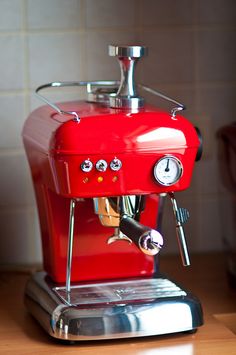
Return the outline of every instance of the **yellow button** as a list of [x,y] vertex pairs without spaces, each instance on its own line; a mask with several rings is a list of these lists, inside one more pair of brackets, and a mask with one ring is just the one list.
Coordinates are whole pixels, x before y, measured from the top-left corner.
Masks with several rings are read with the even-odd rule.
[[113,182],[116,182],[118,179],[117,175],[116,177],[115,175],[112,179]]
[[101,176],[100,175],[97,179],[97,180],[100,184],[103,180],[103,177]]

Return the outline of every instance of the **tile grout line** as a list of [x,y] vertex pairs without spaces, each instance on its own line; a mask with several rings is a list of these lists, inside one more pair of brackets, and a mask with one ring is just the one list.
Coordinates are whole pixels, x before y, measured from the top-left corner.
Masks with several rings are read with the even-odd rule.
[[6,155],[9,156],[25,156],[25,153],[23,147],[17,147],[15,148],[0,148],[0,157],[5,157]]
[[87,52],[86,47],[87,49],[86,32],[86,1],[82,0],[80,2],[81,10],[80,17],[81,33],[80,37],[81,43],[80,42],[81,57],[80,72],[82,75],[81,80],[87,79],[88,75],[87,60],[88,60],[87,56]]
[[24,96],[24,111],[25,119],[28,114],[29,114],[30,106],[30,98],[28,89],[30,86],[29,62],[29,35],[27,21],[27,17],[28,11],[27,7],[28,3],[27,0],[22,0],[22,31],[21,29],[23,39],[24,41],[24,88],[23,92]]
[[[56,34],[60,35],[63,34],[77,34],[84,33],[84,31],[93,33],[116,32],[122,33],[131,30],[147,32],[160,31],[165,31],[172,32],[173,30],[182,32],[185,31],[190,31],[194,30],[203,31],[209,30],[210,31],[219,31],[217,30],[226,31],[235,31],[236,29],[235,25],[231,24],[222,24],[218,24],[206,25],[200,25],[202,24],[196,25],[192,24],[186,25],[171,25],[149,26],[144,26],[140,25],[132,27],[128,26],[116,27],[88,27],[84,28],[83,26],[77,29],[67,28],[63,29],[59,28],[47,28],[41,29],[43,28],[35,29],[31,28],[30,30],[31,34],[39,35],[42,34],[49,34],[47,35]],[[13,30],[15,31],[9,31],[0,30],[0,37],[3,36],[18,35],[20,31]]]

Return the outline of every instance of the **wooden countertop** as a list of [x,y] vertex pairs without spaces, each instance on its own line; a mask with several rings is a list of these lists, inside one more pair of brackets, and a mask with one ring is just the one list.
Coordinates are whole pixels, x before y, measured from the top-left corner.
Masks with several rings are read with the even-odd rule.
[[223,254],[192,255],[192,264],[190,268],[183,268],[178,256],[162,256],[161,261],[161,270],[200,298],[203,307],[205,323],[195,334],[180,334],[116,340],[89,342],[82,342],[71,345],[51,339],[25,309],[23,303],[24,286],[30,271],[1,271],[0,277],[0,354],[14,354],[18,355],[35,354],[71,354],[75,353],[84,354],[121,355],[125,354],[146,355],[191,355],[195,354],[218,355],[236,355],[236,292],[228,287],[225,272],[225,263]]

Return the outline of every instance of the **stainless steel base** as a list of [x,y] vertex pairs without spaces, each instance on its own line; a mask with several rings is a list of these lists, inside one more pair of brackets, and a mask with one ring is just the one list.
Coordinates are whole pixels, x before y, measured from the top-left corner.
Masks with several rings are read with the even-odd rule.
[[116,281],[72,286],[71,293],[67,293],[65,287],[58,287],[50,281],[44,272],[38,272],[31,277],[27,284],[25,294],[25,303],[28,309],[50,335],[56,338],[70,341],[83,340],[95,340],[160,335],[193,330],[203,324],[201,305],[197,299],[171,281],[161,276],[157,278]]

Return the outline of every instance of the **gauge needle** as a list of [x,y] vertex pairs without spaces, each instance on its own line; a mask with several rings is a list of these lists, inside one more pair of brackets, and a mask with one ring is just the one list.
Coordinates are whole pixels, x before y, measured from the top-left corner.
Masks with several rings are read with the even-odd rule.
[[169,159],[167,159],[167,164],[165,170],[165,172],[169,172],[170,168],[169,170]]

